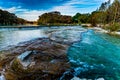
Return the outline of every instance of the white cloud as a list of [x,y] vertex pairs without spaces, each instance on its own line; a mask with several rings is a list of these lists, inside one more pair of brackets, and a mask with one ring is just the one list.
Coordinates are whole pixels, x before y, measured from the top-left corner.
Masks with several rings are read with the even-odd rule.
[[15,12],[17,8],[16,7],[12,7],[5,10],[9,11],[7,12],[14,13]]
[[72,0],[70,1],[64,5],[68,5],[79,4],[84,4],[84,1],[74,0]]
[[17,6],[19,7],[14,7],[6,8],[0,7],[0,9],[5,10],[11,13],[15,13],[17,10],[21,9],[21,6]]
[[[55,11],[59,11],[64,15],[72,15],[72,16],[76,14],[78,12],[82,13],[86,13],[91,12],[97,9],[101,4],[100,3],[107,1],[109,0],[91,0],[93,1],[89,0],[90,1],[86,0],[72,0],[68,1],[69,2],[62,4],[64,5],[58,6],[56,6],[49,10],[32,10],[21,8],[21,6],[16,7],[6,8],[0,7],[0,9],[6,10],[12,13],[14,13],[19,17],[23,18],[30,21],[34,21],[38,19],[38,15],[39,16],[44,13],[46,12]],[[81,6],[76,6],[78,5],[83,5]],[[89,6],[91,5],[95,5],[95,6]],[[112,2],[115,0],[111,0]],[[98,5],[96,6],[95,4],[96,4]],[[57,0],[60,1],[62,0]]]
[[44,11],[34,10],[30,10],[32,11],[27,10],[27,11],[19,13],[16,15],[18,16],[25,19],[30,21],[34,21],[37,20],[40,15],[48,11]]
[[[103,2],[107,2],[109,0],[93,0],[96,1]],[[114,0],[111,0],[111,2],[112,4]]]
[[[89,0],[72,0],[70,1],[69,1],[61,6],[57,6],[52,9],[52,11],[60,11],[62,14],[67,15],[72,15],[72,16],[76,14],[77,12],[84,13],[89,13],[96,10],[101,4],[102,2],[109,1],[107,0],[91,0],[93,1]],[[111,0],[111,4],[113,1],[115,0]],[[82,5],[80,6],[75,6],[77,5]]]
[[[76,15],[74,14],[78,12],[83,13],[88,13],[93,11],[97,9],[98,8],[94,8],[94,6],[90,7],[92,6],[84,7],[86,6],[80,6],[82,7],[78,6],[80,7],[74,5],[82,5],[95,4],[90,1],[85,0],[81,1],[77,0],[72,0],[70,1],[66,3],[61,6],[57,6],[52,9],[54,11],[60,11],[62,14],[67,15],[73,15],[71,16]],[[91,3],[90,4],[90,2],[91,2]]]
[[26,20],[33,21],[37,20],[40,15],[48,11],[42,10],[34,10],[24,9],[19,6],[17,7],[6,8],[0,7],[0,9],[5,10],[11,13],[15,13],[17,16]]

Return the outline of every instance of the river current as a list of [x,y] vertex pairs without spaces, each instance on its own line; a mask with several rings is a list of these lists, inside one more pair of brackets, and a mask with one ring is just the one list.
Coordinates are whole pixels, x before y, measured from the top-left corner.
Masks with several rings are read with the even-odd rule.
[[[70,42],[74,43],[70,45],[68,49],[67,54],[69,60],[71,64],[71,69],[74,71],[68,71],[70,72],[72,76],[82,79],[82,78],[91,79],[96,80],[94,79],[102,78],[106,80],[120,80],[120,42],[120,38],[108,35],[109,34],[102,33],[89,29],[85,29],[79,26],[71,26],[73,27],[67,26],[69,27],[46,27],[35,29],[1,29],[0,32],[0,49],[3,49],[11,45],[17,45],[18,43],[26,41],[37,38],[48,37],[52,39],[53,40],[66,42]],[[65,74],[62,76],[65,77]]]

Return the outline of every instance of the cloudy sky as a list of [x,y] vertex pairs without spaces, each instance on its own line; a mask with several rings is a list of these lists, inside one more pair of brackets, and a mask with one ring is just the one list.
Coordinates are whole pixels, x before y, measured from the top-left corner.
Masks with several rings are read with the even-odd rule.
[[103,2],[108,1],[106,0],[0,0],[0,9],[6,10],[12,13],[14,13],[19,17],[23,18],[27,20],[33,21],[38,19],[38,16],[46,12],[55,11],[60,11],[61,13],[61,14],[65,15],[69,15],[73,16],[74,15],[78,12],[83,13],[89,13],[97,9],[101,4]]

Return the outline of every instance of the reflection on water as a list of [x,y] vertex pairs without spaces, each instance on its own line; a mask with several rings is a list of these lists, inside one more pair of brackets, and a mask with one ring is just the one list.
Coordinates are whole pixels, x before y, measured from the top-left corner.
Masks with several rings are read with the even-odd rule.
[[80,37],[80,35],[78,34],[82,33],[80,32],[86,30],[84,29],[79,26],[70,26],[72,27],[68,26],[63,26],[59,27],[55,26],[53,27],[42,27],[35,29],[37,28],[29,28],[31,29],[27,28],[20,28],[22,29],[16,28],[4,28],[0,29],[0,49],[1,49],[7,46],[11,45],[15,45],[19,43],[20,42],[27,41],[32,39],[46,37],[50,37],[50,38],[55,40],[58,41],[56,40],[65,41],[70,41],[68,40],[74,41],[79,39]]
[[20,42],[27,41],[35,38],[46,37],[46,36],[43,30],[42,29],[40,30],[8,30],[0,31],[0,48],[1,48],[11,45],[15,45],[19,43]]

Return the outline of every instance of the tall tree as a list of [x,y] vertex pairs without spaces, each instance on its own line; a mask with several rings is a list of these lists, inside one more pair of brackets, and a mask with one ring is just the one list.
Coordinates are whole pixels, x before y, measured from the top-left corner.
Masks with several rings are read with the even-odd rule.
[[114,1],[109,7],[107,11],[108,15],[107,16],[107,21],[110,22],[114,22],[112,23],[116,22],[120,22],[120,1],[118,0],[114,0]]
[[79,18],[81,15],[80,13],[76,13],[75,16],[72,17],[74,23],[80,23]]
[[[25,20],[17,17],[15,14],[11,13],[10,13],[7,11],[1,10],[0,8],[0,25],[11,25],[24,24]],[[22,21],[22,22],[21,23],[21,21]]]

